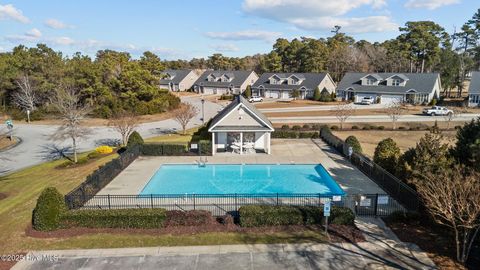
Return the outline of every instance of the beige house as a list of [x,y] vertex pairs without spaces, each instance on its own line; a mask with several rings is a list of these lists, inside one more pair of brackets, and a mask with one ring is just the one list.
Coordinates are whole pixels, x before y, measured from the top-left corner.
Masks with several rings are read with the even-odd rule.
[[162,73],[163,77],[160,81],[160,88],[166,89],[177,92],[180,91],[185,91],[191,89],[196,80],[199,78],[199,74],[194,70],[167,70]]
[[329,94],[335,93],[336,85],[331,77],[328,73],[265,73],[252,85],[252,94],[255,96],[260,96],[265,98],[282,99],[288,99],[292,97],[293,91],[298,90],[300,99],[306,99],[313,98],[314,92],[317,87],[321,91],[325,91]]
[[194,84],[194,90],[199,93],[210,95],[236,94],[234,95],[242,94],[246,89],[248,85],[253,85],[256,81],[258,79],[258,75],[253,71],[228,71],[224,70],[212,71],[210,70],[203,73]]
[[241,154],[246,154],[263,153],[270,154],[271,134],[274,130],[272,123],[259,111],[244,98],[238,94],[231,103],[227,106],[213,118],[209,126],[208,130],[212,135],[212,155],[222,152],[227,152]]

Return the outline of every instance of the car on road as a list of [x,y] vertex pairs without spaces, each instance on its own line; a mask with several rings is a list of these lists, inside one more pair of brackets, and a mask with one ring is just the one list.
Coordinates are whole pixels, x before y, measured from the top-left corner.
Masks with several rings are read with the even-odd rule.
[[445,107],[439,106],[434,106],[430,108],[426,108],[423,110],[423,114],[429,115],[432,116],[437,116],[437,115],[441,116],[446,115],[453,114],[453,111]]
[[253,96],[247,100],[251,103],[258,102],[262,102],[263,100],[263,98],[259,96]]
[[375,98],[371,96],[369,97],[363,97],[363,98],[360,103],[360,104],[365,105],[370,105],[375,103]]

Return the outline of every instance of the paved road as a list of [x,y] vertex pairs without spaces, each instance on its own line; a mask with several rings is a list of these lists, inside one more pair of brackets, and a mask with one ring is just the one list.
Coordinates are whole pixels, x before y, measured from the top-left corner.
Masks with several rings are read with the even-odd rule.
[[[262,112],[270,112],[268,113],[277,112],[295,112],[316,111],[327,111],[332,110],[336,108],[336,105],[320,105],[316,106],[301,106],[297,107],[291,106],[293,107],[275,108],[264,108],[258,109]],[[352,107],[357,110],[360,109],[379,109],[384,108],[389,105],[381,104],[364,105],[356,104],[352,104]]]
[[[340,121],[334,116],[302,116],[298,117],[269,117],[272,123],[337,123]],[[358,115],[349,117],[346,121],[348,123],[361,123],[384,122],[391,122],[390,116],[386,115],[371,115],[359,116]],[[399,117],[398,122],[419,122],[446,121],[445,117],[439,116],[434,117],[430,116],[418,115],[403,115]],[[452,120],[455,121],[469,121],[476,118],[480,117],[480,114],[460,114]]]
[[29,260],[21,261],[12,268],[13,270],[74,269],[190,269],[206,270],[225,269],[231,270],[238,269],[402,269],[437,269],[432,261],[415,245],[402,243],[385,225],[380,219],[364,218],[356,221],[357,225],[364,233],[366,237],[366,242],[357,243],[307,244],[246,245],[204,246],[136,248],[115,249],[73,250],[33,252],[27,254]]
[[[51,137],[58,126],[18,124],[15,124],[14,135],[19,137],[23,140],[21,144],[11,149],[1,153],[0,155],[9,159],[1,162],[0,175],[6,174],[15,171],[49,160],[58,156],[59,149],[65,148],[70,145],[70,141],[61,142],[52,140]],[[120,139],[120,135],[116,132],[109,128],[104,126],[92,127],[92,134],[79,142],[79,151],[86,151],[94,148],[107,142]],[[142,136],[146,138],[160,135],[180,128],[179,124],[171,118],[167,120],[147,123],[139,125],[138,130]],[[191,103],[199,109],[199,114],[191,122],[189,127],[197,126],[202,124],[201,117],[201,102],[199,97],[183,97],[182,101]],[[217,113],[221,109],[220,105],[206,101],[205,104],[205,118],[209,119]]]

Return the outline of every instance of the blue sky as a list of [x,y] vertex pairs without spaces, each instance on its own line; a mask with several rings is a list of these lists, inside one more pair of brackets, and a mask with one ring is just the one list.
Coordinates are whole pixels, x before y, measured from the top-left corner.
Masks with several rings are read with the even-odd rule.
[[120,0],[98,0],[64,1],[46,0],[38,1],[12,0],[8,1],[0,0],[0,51],[7,51],[19,44],[30,46],[42,42],[69,55],[77,51],[92,55],[98,50],[107,48],[130,52],[135,58],[146,50],[152,51],[164,59],[190,59],[194,57],[205,57],[217,52],[230,56],[242,56],[269,52],[275,39],[279,37],[292,38],[304,36],[317,38],[329,36],[331,27],[337,24],[342,26],[342,30],[358,39],[366,39],[370,41],[381,41],[398,36],[398,27],[412,20],[432,20],[443,26],[449,32],[453,32],[454,26],[458,28],[473,15],[480,6],[479,0],[219,0],[158,0],[138,0],[134,1]]

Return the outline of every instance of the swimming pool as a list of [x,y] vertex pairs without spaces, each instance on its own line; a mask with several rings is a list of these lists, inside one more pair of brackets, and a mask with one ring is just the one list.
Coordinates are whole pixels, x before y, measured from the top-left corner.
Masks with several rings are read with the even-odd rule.
[[267,165],[263,164],[245,165],[225,165],[209,164],[204,167],[200,167],[197,165],[183,165],[163,164],[142,190],[140,195],[155,194],[263,194],[275,193],[288,194],[313,193],[327,195],[344,195],[343,191],[335,181],[324,168],[321,164],[301,165]]

